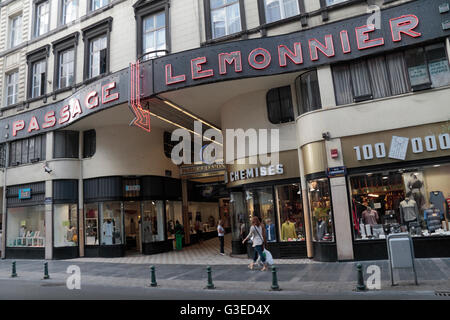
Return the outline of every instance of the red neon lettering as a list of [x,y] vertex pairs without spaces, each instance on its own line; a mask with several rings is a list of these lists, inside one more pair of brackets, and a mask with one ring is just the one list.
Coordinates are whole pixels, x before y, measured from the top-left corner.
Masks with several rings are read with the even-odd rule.
[[384,38],[379,38],[370,40],[369,37],[368,33],[371,32],[375,31],[375,26],[373,25],[367,25],[355,28],[357,44],[358,44],[358,49],[361,50],[367,49],[372,47],[384,45]]
[[71,112],[72,118],[75,118],[77,115],[82,114],[82,111],[80,103],[78,99],[74,98],[75,99],[72,99],[70,104],[71,106]]
[[70,117],[70,107],[68,104],[61,109],[60,114],[59,124],[62,124],[68,121],[69,121]]
[[396,18],[390,19],[390,25],[391,29],[392,39],[395,42],[401,41],[402,37],[401,38],[401,33],[405,34],[412,37],[420,37],[421,33],[412,30],[419,25],[419,20],[417,16],[413,15],[406,15]]
[[119,93],[117,93],[111,94],[110,91],[116,87],[116,83],[114,82],[112,82],[107,84],[102,87],[102,104],[105,104],[113,101],[119,99]]
[[44,128],[48,128],[53,127],[56,123],[55,111],[51,111],[47,113],[46,114],[44,118],[45,121],[43,125],[41,126]]
[[85,100],[85,104],[88,109],[92,109],[98,106],[99,105],[99,101],[97,92],[96,91],[92,91],[87,95]]
[[298,43],[294,43],[294,51],[296,52],[292,52],[288,47],[284,45],[278,45],[279,63],[280,67],[286,67],[287,65],[287,58],[288,58],[294,63],[298,65],[303,63],[303,58],[301,44],[300,42],[296,42]]
[[14,122],[13,123],[13,136],[16,136],[18,131],[20,131],[24,129],[25,125],[25,124],[24,120],[18,120]]
[[214,76],[214,72],[212,69],[202,70],[202,64],[205,64],[207,61],[206,57],[199,57],[191,60],[191,72],[192,78],[193,80],[198,79]]
[[172,64],[168,64],[165,66],[166,84],[166,85],[170,85],[186,81],[186,75],[184,74],[176,76],[173,76]]
[[40,130],[40,128],[37,120],[35,116],[33,116],[30,121],[29,126],[27,132],[28,130],[28,134],[29,133],[35,130]]

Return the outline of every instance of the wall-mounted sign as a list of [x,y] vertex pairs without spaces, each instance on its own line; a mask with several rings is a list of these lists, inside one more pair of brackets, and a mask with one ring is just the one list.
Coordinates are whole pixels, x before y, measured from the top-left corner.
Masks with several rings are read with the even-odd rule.
[[383,132],[351,137],[346,137],[341,139],[344,156],[344,162],[347,167],[353,167],[378,164],[396,161],[407,161],[446,156],[450,156],[450,123],[446,122],[442,123],[394,130]]
[[139,191],[141,190],[141,186],[139,185],[126,185],[125,187],[125,191],[128,192],[135,191]]
[[381,12],[381,28],[378,29],[368,23],[369,13],[348,19],[284,35],[228,42],[173,54],[147,61],[142,64],[144,75],[143,79],[149,84],[144,90],[143,95],[145,96],[186,87],[226,80],[292,72],[327,64],[350,60],[431,40],[448,36],[448,32],[442,29],[443,16],[438,12],[443,0],[419,0],[386,9]]
[[242,169],[238,171],[229,172],[229,177],[228,181],[230,182],[239,181],[256,178],[261,177],[280,175],[284,174],[284,168],[283,164],[277,164],[275,165],[263,166],[252,168]]
[[25,188],[23,189],[19,189],[18,198],[21,200],[27,199],[31,199],[31,188]]
[[342,166],[338,167],[335,167],[329,168],[328,167],[326,173],[329,178],[340,177],[342,177],[346,175],[347,173],[346,167]]

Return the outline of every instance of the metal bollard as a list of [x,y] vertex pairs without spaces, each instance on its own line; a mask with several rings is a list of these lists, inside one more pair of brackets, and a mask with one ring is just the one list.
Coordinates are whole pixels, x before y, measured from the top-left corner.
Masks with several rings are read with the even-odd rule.
[[277,270],[275,266],[272,266],[272,281],[271,290],[276,291],[277,291],[281,290],[278,284],[277,275]]
[[44,275],[43,279],[49,279],[50,277],[48,271],[48,264],[46,261],[44,264]]
[[211,267],[209,266],[207,266],[208,282],[207,287],[205,288],[210,289],[215,289],[215,287],[212,280],[212,274]]
[[16,268],[16,263],[14,260],[12,263],[12,271],[11,276],[12,278],[17,277]]
[[155,266],[151,266],[150,268],[151,272],[151,281],[150,285],[151,287],[155,287],[157,286],[156,277],[155,270]]
[[365,291],[366,289],[366,287],[364,283],[363,273],[362,266],[361,264],[357,264],[356,269],[357,267],[357,285],[356,290],[359,291]]

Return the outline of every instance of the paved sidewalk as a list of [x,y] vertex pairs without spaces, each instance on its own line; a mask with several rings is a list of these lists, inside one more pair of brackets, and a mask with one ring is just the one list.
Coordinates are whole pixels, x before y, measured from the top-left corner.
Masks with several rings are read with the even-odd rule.
[[[206,241],[200,244],[191,245],[184,248],[180,251],[174,251],[151,255],[135,255],[117,258],[79,258],[69,260],[76,262],[99,262],[110,263],[133,264],[168,264],[209,265],[242,265],[249,264],[250,261],[246,255],[231,255],[231,234],[225,235],[225,256],[219,255],[219,241],[217,237]],[[275,264],[307,264],[318,263],[310,259],[276,259]]]

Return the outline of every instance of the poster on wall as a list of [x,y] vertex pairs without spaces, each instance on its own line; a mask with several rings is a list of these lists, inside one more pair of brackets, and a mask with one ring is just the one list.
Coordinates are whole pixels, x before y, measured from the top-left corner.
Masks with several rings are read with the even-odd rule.
[[423,173],[421,172],[403,173],[403,178],[405,186],[406,194],[410,192],[412,197],[416,202],[419,210],[425,209],[426,203],[426,197],[424,181]]

